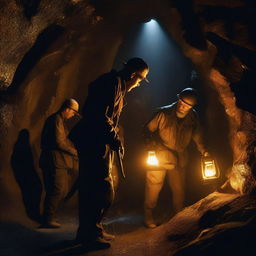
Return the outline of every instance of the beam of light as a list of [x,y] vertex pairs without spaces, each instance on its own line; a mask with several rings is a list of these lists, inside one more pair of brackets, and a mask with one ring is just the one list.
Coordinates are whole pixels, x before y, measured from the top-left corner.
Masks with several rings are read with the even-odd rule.
[[120,48],[119,55],[117,56],[116,63],[119,67],[123,61],[135,56],[143,58],[148,63],[150,70],[148,77],[150,81],[149,88],[147,86],[145,93],[149,93],[154,96],[151,103],[154,107],[168,104],[172,101],[176,100],[176,95],[181,87],[183,89],[189,84],[191,68],[191,62],[182,55],[178,46],[170,37],[156,19],[152,19],[147,22],[136,25],[127,36],[123,44]]
[[104,220],[104,224],[107,225],[122,223],[125,224],[133,224],[141,222],[141,216],[137,215],[129,215],[131,216],[126,216],[118,217],[110,219]]
[[151,19],[151,20],[147,22],[146,21],[144,25],[146,29],[147,29],[153,33],[159,29],[160,27],[158,23],[155,19]]
[[140,57],[144,59],[149,66],[149,73],[147,77],[151,83],[142,82],[140,87],[135,89],[126,95],[127,107],[122,113],[120,121],[124,128],[125,132],[126,153],[125,157],[126,159],[125,168],[130,171],[130,176],[134,181],[128,194],[137,193],[141,190],[141,174],[147,166],[145,162],[145,148],[143,148],[143,140],[141,135],[143,126],[156,110],[157,107],[169,104],[176,100],[176,94],[189,85],[191,69],[191,61],[185,58],[174,40],[169,36],[167,32],[155,18],[146,23],[137,24],[131,28],[130,32],[126,36],[121,44],[113,67],[118,70],[122,67],[122,63],[133,57]]

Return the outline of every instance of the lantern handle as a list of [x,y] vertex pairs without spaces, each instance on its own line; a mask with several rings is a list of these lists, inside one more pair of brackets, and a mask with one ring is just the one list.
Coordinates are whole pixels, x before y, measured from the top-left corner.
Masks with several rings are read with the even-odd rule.
[[202,155],[204,157],[210,157],[210,153],[208,151],[204,151]]

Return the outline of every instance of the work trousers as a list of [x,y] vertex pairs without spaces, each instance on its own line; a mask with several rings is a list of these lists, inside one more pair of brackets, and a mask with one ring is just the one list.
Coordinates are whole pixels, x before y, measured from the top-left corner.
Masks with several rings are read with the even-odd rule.
[[163,186],[166,175],[167,177],[168,184],[172,194],[172,198],[173,206],[175,212],[179,212],[183,208],[184,204],[184,167],[186,163],[186,154],[179,154],[175,155],[171,152],[167,150],[163,150],[158,152],[157,156],[159,161],[159,166],[152,169],[147,170],[146,177],[145,192],[145,196],[144,207],[147,209],[153,209],[156,207],[159,194]]
[[43,169],[43,173],[45,189],[46,194],[45,197],[44,204],[43,221],[48,222],[54,220],[56,212],[61,201],[64,197],[67,192],[68,188],[68,176],[67,169],[49,168],[45,168],[47,169]]
[[184,175],[182,170],[175,169],[171,170],[147,171],[146,177],[145,196],[145,202],[144,204],[145,208],[149,209],[153,209],[156,207],[159,194],[163,186],[164,182],[165,176],[167,176],[169,188],[170,188],[172,194],[172,198],[173,206],[175,212],[178,212],[183,208],[184,204]]
[[111,150],[104,146],[104,149],[92,149],[87,151],[79,152],[79,226],[76,239],[82,243],[86,243],[94,240],[98,237],[102,235],[103,230],[101,222],[106,213],[113,201],[114,197],[113,182],[111,174],[111,154],[112,154]]

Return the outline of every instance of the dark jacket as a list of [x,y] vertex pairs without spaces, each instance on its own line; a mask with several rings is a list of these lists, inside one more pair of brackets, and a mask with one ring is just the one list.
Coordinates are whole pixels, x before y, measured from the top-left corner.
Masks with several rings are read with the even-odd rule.
[[41,135],[41,150],[42,150],[39,163],[41,168],[55,167],[56,168],[74,168],[74,159],[77,155],[76,149],[73,144],[68,138],[68,134],[64,119],[60,112],[56,112],[47,118],[44,125]]
[[104,74],[94,81],[88,86],[88,95],[83,108],[83,117],[71,132],[71,139],[80,150],[90,147],[96,147],[99,145],[103,145],[107,144],[111,147],[116,141],[118,139],[117,130],[119,119],[124,103],[124,97],[126,92],[124,83],[116,71],[111,71],[111,72]]

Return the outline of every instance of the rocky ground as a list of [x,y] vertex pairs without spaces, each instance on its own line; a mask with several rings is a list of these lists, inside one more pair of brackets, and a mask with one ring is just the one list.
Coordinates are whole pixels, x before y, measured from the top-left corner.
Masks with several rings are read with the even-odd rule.
[[11,222],[6,222],[1,224],[1,255],[4,256],[31,256],[39,255],[56,256],[80,255],[99,256],[131,256],[136,255],[140,256],[171,255],[179,256],[224,255],[232,253],[232,255],[241,255],[242,251],[246,256],[249,251],[255,248],[255,244],[253,241],[256,233],[255,217],[256,213],[256,204],[254,198],[249,196],[241,196],[237,194],[214,192],[192,205],[187,207],[167,222],[154,229],[148,229],[143,226],[142,214],[133,213],[125,215],[106,218],[104,222],[107,230],[116,236],[110,249],[98,251],[92,251],[86,252],[80,247],[72,244],[77,226],[77,222],[74,214],[64,215],[59,218],[63,224],[60,229],[39,229],[35,223],[30,223],[22,224]]

